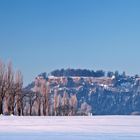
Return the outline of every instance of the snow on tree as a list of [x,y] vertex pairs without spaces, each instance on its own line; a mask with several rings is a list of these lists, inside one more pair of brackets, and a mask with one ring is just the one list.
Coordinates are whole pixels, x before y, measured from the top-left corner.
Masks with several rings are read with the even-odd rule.
[[88,104],[85,102],[81,104],[81,110],[80,108],[81,114],[82,115],[89,115],[87,114],[91,113],[92,109],[92,107]]
[[72,95],[71,94],[70,103],[70,111],[69,115],[76,115],[77,106],[78,102],[77,99],[76,94]]

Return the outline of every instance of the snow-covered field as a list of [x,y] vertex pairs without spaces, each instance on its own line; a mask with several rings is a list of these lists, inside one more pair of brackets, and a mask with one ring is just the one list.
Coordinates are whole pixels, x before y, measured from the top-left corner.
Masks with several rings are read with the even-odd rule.
[[97,116],[77,117],[26,117],[4,116],[0,116],[0,140],[140,140],[140,116]]

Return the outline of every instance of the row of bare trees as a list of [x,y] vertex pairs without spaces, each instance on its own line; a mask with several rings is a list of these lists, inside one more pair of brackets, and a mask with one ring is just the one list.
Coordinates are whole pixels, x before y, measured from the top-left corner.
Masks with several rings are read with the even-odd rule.
[[77,109],[77,98],[75,94],[70,96],[70,98],[66,92],[65,91],[63,95],[62,98],[60,94],[59,96],[56,92],[54,95],[54,115],[56,116],[60,115],[58,116],[72,116],[76,115]]
[[22,91],[23,79],[22,75],[20,71],[18,71],[15,73],[14,73],[12,65],[12,64],[10,61],[6,66],[0,59],[0,114],[11,115],[9,114],[14,114],[18,115],[20,114],[21,102],[20,103],[21,95]]
[[37,115],[41,116],[41,115],[45,116],[52,115],[64,115],[62,116],[69,115],[75,115],[76,113],[77,103],[77,99],[75,95],[73,95],[69,98],[67,93],[65,93],[61,96],[55,91],[52,98],[51,97],[49,86],[45,80],[40,83],[39,91],[38,92],[26,91],[22,91],[23,82],[23,78],[21,73],[22,72],[18,71],[14,73],[11,61],[6,66],[1,60],[0,62],[0,114],[9,115],[13,114],[14,115]]
[[22,95],[22,104],[21,109],[22,115],[27,116],[25,115],[34,116],[72,116],[76,115],[77,111],[77,99],[76,95],[71,95],[69,98],[67,93],[65,93],[62,95],[61,95],[57,93],[53,93],[45,95],[40,94],[42,93],[36,92],[27,91],[27,93],[23,94]]
[[[60,93],[59,94],[57,90],[51,91],[50,89],[49,82],[48,82],[44,79],[35,82],[35,91],[27,91],[23,90],[22,85],[23,87],[23,79],[22,75],[20,71],[18,71],[14,73],[11,61],[6,66],[1,60],[0,62],[0,114],[8,115],[27,116],[55,116],[72,116],[77,115],[78,109],[78,103],[76,95],[77,94],[73,94],[69,95],[65,90],[64,93]],[[85,110],[89,110],[89,106],[87,108],[85,104],[82,108],[83,112],[85,112]]]

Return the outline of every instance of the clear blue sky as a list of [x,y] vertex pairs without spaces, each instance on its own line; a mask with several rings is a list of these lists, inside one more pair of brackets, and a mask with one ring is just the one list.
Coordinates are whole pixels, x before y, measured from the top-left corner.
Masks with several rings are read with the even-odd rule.
[[36,75],[45,71],[49,72],[54,69],[59,68],[81,68],[110,70],[114,71],[118,69],[121,73],[124,69],[129,74],[134,74],[136,73],[140,74],[140,4],[140,0],[0,0],[0,58],[7,62],[8,60],[12,60],[15,68],[21,70],[24,76],[25,85],[33,80]]

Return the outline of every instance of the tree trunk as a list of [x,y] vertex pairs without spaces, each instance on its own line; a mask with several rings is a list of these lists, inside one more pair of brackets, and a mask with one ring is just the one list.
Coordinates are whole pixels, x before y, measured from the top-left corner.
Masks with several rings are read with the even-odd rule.
[[0,105],[0,114],[3,114],[3,105],[1,100]]

